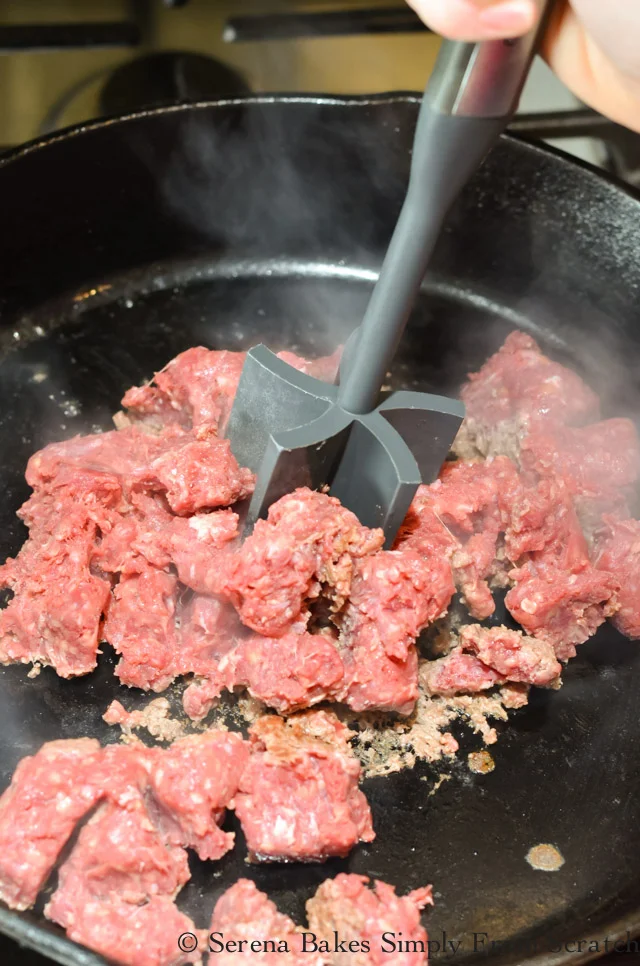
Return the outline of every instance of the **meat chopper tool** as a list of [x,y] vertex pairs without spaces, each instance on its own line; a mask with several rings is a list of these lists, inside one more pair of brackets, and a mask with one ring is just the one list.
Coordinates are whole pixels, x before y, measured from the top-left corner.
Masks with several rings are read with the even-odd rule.
[[257,483],[243,528],[246,535],[276,500],[302,485],[315,489],[329,485],[330,491],[368,527],[383,527],[386,547],[391,546],[420,483],[435,480],[464,418],[464,405],[454,400],[421,392],[395,391],[380,402],[381,388],[395,354],[442,227],[451,206],[514,114],[537,47],[543,20],[553,3],[538,0],[540,19],[535,29],[520,39],[478,43],[444,42],[424,96],[417,124],[407,194],[379,276],[361,324],[345,346],[338,386],[324,383],[283,362],[263,344],[248,351],[226,432],[237,460],[257,473]]

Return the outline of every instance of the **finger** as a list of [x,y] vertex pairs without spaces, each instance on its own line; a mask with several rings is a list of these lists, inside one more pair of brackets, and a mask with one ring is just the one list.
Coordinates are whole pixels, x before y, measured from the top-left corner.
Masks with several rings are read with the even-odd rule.
[[450,39],[471,41],[520,36],[532,28],[536,18],[536,7],[532,0],[409,0],[410,4],[423,21],[434,31]]

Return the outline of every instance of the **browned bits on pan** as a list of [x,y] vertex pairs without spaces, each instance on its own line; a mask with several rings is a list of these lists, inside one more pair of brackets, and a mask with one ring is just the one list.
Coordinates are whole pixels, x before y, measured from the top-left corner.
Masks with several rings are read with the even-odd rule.
[[485,750],[470,753],[467,760],[469,769],[476,774],[487,774],[491,772],[495,769],[495,764],[494,760],[489,752]]

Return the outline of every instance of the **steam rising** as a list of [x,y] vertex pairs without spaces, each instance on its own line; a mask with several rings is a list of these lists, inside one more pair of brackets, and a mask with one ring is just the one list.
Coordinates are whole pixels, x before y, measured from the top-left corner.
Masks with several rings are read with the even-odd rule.
[[[286,264],[288,276],[308,280],[309,274],[321,275],[321,283],[292,286],[287,315],[298,317],[303,343],[325,352],[335,348],[360,321],[401,203],[408,172],[409,129],[399,138],[397,125],[382,134],[370,125],[356,123],[364,109],[357,103],[334,104],[292,97],[285,106],[268,97],[228,109],[220,105],[214,122],[210,110],[196,108],[180,117],[180,135],[169,161],[162,164],[160,191],[163,204],[182,230],[197,235],[199,247],[216,260],[243,260],[247,274],[275,275]],[[239,296],[238,318],[251,318],[264,309],[260,297],[250,293]],[[160,165],[148,143],[138,143],[138,154],[156,175]],[[336,278],[336,284],[326,284],[326,278]]]
[[[266,96],[227,111],[223,105],[214,121],[210,109],[193,109],[181,118],[179,140],[162,172],[161,200],[183,229],[196,233],[202,251],[215,260],[243,260],[247,276],[289,275],[278,297],[279,309],[299,327],[297,338],[289,323],[282,326],[283,345],[310,353],[331,351],[360,321],[403,200],[407,180],[415,108],[402,97],[382,99],[374,106],[291,97],[286,105]],[[573,172],[561,172],[567,182],[548,192],[545,185],[504,176],[510,169],[500,146],[464,193],[444,231],[424,286],[437,295],[421,305],[405,337],[404,354],[414,369],[417,350],[429,371],[425,381],[401,378],[395,383],[454,392],[467,373],[497,348],[511,327],[521,326],[541,341],[544,350],[575,366],[602,397],[605,412],[640,413],[640,395],[628,387],[628,360],[615,311],[616,293],[605,293],[585,267],[593,258],[593,220],[597,216],[627,249],[631,240],[602,201],[593,215],[579,194]],[[237,317],[241,328],[252,331],[261,317],[271,339],[278,336],[278,322],[265,303],[264,286],[250,283],[238,289]],[[582,233],[571,230],[580,201],[586,228]],[[430,359],[430,332],[437,333],[437,360]],[[504,222],[504,265],[498,256]],[[451,369],[456,378],[442,380],[442,369]],[[318,285],[308,278],[319,274]]]

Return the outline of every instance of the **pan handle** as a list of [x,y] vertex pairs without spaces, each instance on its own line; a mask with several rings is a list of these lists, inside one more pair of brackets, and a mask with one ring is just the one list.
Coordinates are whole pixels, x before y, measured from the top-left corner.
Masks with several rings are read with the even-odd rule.
[[432,108],[437,113],[463,117],[510,118],[515,112],[532,62],[537,51],[538,43],[555,0],[536,0],[540,15],[535,27],[527,34],[519,38],[508,40],[486,41],[479,43],[444,41],[428,85],[426,94]]

